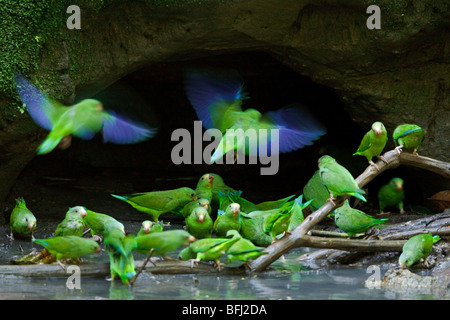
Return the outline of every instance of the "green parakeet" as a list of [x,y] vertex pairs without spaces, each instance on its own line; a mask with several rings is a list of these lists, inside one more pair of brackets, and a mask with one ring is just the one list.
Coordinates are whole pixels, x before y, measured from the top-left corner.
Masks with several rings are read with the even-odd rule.
[[[204,127],[208,129],[215,128],[221,131],[222,137],[214,153],[211,157],[212,164],[229,152],[236,153],[241,150],[245,155],[257,156],[265,149],[265,155],[290,152],[311,144],[326,132],[323,126],[316,121],[304,107],[296,106],[290,106],[264,114],[253,108],[242,110],[242,102],[246,97],[243,88],[243,83],[239,76],[231,72],[211,71],[203,70],[186,73],[186,93]],[[277,136],[272,137],[272,129],[276,129]],[[277,140],[271,142],[272,138]]]
[[180,187],[182,188],[160,191],[156,191],[140,193],[133,193],[135,194],[121,196],[112,194],[111,195],[116,198],[126,202],[139,211],[149,214],[154,221],[157,222],[161,214],[171,211],[184,206],[191,201],[194,201],[198,199],[193,189],[186,187]]
[[220,209],[225,211],[227,206],[231,203],[238,203],[240,206],[240,211],[248,213],[259,210],[257,206],[252,202],[246,199],[241,196],[243,192],[244,191],[238,190],[233,192],[229,191],[227,195],[222,197],[223,196],[220,196],[221,200],[220,205]]
[[162,232],[163,230],[163,222],[162,220],[158,222],[157,223],[149,220],[146,220],[142,222],[142,225],[140,229],[137,234],[137,236],[139,236],[155,232]]
[[[115,234],[110,234],[109,237],[106,237],[105,250],[108,254],[110,262],[110,279],[113,280],[118,276],[124,284],[129,284],[130,280],[134,278],[136,274],[135,268],[135,264],[133,255],[132,251],[136,246],[136,242],[133,235],[127,236],[122,235],[124,234],[117,233]],[[120,243],[121,250],[119,252],[116,248],[119,243]]]
[[419,126],[414,124],[402,124],[397,126],[393,133],[393,137],[398,153],[404,148],[407,149],[413,149],[413,153],[417,155],[417,151],[419,148],[424,138],[426,131]]
[[347,195],[353,196],[365,202],[368,201],[361,195],[366,193],[360,188],[351,174],[346,168],[339,164],[338,164],[336,160],[330,156],[324,155],[318,159],[319,172],[322,182],[325,186],[330,194],[330,201],[338,196],[342,196]]
[[204,207],[200,206],[193,209],[192,213],[185,219],[186,226],[186,230],[193,236],[197,239],[210,238],[213,231],[213,221],[208,212]]
[[95,253],[99,253],[101,249],[98,243],[92,240],[76,236],[63,236],[59,237],[56,237],[44,239],[33,239],[33,242],[38,244],[46,248],[51,254],[55,255],[57,260],[65,258],[77,258]]
[[314,212],[321,207],[329,198],[329,194],[328,190],[323,183],[320,175],[320,171],[316,170],[314,174],[303,188],[303,194],[306,200],[311,201],[311,208]]
[[376,168],[379,172],[378,166],[371,160],[375,156],[381,159],[385,162],[387,161],[381,156],[380,156],[388,140],[387,131],[383,123],[379,122],[373,122],[371,129],[364,136],[357,150],[353,155],[358,155],[365,156],[370,164]]
[[248,263],[253,260],[260,256],[269,253],[264,251],[264,247],[260,247],[256,246],[249,240],[242,237],[230,247],[227,252],[227,264],[231,264],[235,261],[239,261],[244,263],[250,268]]
[[216,236],[221,237],[225,236],[229,230],[237,230],[239,233],[240,227],[240,205],[237,203],[232,203],[227,206],[226,211],[220,210],[218,211],[218,215],[214,223],[213,229]]
[[219,271],[223,265],[220,262],[221,257],[225,254],[231,246],[241,238],[237,230],[229,230],[227,233],[227,238],[208,238],[197,240],[190,245],[191,250],[196,253],[196,257],[193,261],[194,263],[202,260],[207,261],[214,261],[214,265]]
[[11,231],[10,238],[14,240],[14,235],[16,236],[29,237],[33,237],[33,231],[35,230],[37,221],[34,215],[27,207],[24,199],[21,197],[16,199],[16,203],[14,208],[11,213],[10,218],[10,227]]
[[266,247],[272,243],[272,237],[265,233],[264,225],[265,217],[271,213],[275,213],[280,209],[274,209],[267,211],[256,211],[249,214],[242,212],[240,213],[240,217],[241,227],[240,232],[243,237],[251,241],[256,245]]
[[199,200],[201,198],[209,200],[211,203],[213,195],[213,191],[212,186],[213,186],[214,176],[210,174],[204,174],[199,180],[196,187],[195,192],[196,195]]
[[227,194],[230,190],[230,192],[234,192],[235,190],[227,185],[225,183],[223,179],[220,175],[212,173],[209,174],[212,175],[214,179],[213,180],[212,189],[213,195],[212,202],[216,203],[217,205],[220,201],[219,196],[219,192],[223,193],[221,194]]
[[400,211],[401,214],[405,213],[403,201],[405,196],[403,188],[404,180],[398,177],[394,177],[396,178],[391,179],[389,183],[382,186],[378,192],[378,197],[380,214],[384,214],[384,209],[387,207],[397,207]]
[[381,227],[380,224],[389,220],[387,219],[377,219],[359,210],[350,207],[349,203],[347,198],[342,206],[336,209],[334,214],[336,226],[348,234],[349,238],[359,233],[362,233],[372,227]]
[[142,253],[147,254],[153,249],[153,255],[158,255],[167,258],[167,253],[175,250],[181,246],[187,246],[191,242],[195,241],[195,237],[194,237],[184,230],[169,230],[167,231],[151,233],[146,235],[140,236],[135,238],[137,244],[135,250]]
[[200,207],[204,207],[208,212],[208,214],[211,214],[211,208],[210,201],[209,201],[206,199],[202,198],[195,201],[192,201],[187,204],[184,206],[181,215],[186,219],[192,212],[195,208]]
[[437,235],[433,236],[430,234],[419,234],[410,238],[404,245],[402,249],[402,252],[399,258],[399,263],[401,268],[405,268],[410,267],[417,262],[422,259],[426,259],[430,253],[432,249],[433,244],[440,240],[440,237]]
[[83,219],[87,214],[86,208],[82,206],[76,206],[72,207],[67,211],[64,219],[57,227],[54,234],[55,237],[73,235],[82,237],[84,232],[85,227],[85,223]]
[[[271,201],[267,201],[256,204],[257,209],[260,210],[264,211],[265,210],[269,210],[278,208],[282,206],[294,197],[296,195],[290,195],[290,196],[280,199]],[[328,198],[328,193],[327,196]]]
[[291,216],[288,228],[287,232],[288,231],[289,232],[293,230],[304,221],[304,219],[303,210],[309,206],[311,204],[312,200],[306,201],[308,202],[303,203],[303,194],[297,198],[295,199],[293,204],[290,210],[291,212]]
[[[272,238],[272,242],[276,240],[276,237],[280,234],[285,233],[288,229],[292,213],[293,213],[292,208],[294,201],[292,201],[285,204],[281,207],[277,209],[271,210],[274,213],[265,214],[263,226],[265,233],[269,234]],[[252,212],[251,215],[255,215]]]
[[91,230],[91,234],[96,234],[100,235],[104,237],[113,230],[120,230],[125,236],[125,229],[123,224],[112,217],[108,215],[102,213],[98,213],[91,210],[86,210],[87,214],[83,219],[86,224]]
[[42,127],[50,131],[47,137],[38,148],[37,154],[45,154],[50,152],[59,145],[64,149],[70,145],[72,135],[81,139],[90,140],[97,132],[102,131],[103,139],[104,143],[109,142],[119,144],[127,144],[140,142],[153,136],[156,131],[143,124],[129,120],[110,111],[105,111],[101,102],[93,99],[86,99],[72,106],[67,107],[49,99],[38,89],[32,85],[20,74],[16,74],[15,78],[17,86],[17,90],[21,98],[33,120]]

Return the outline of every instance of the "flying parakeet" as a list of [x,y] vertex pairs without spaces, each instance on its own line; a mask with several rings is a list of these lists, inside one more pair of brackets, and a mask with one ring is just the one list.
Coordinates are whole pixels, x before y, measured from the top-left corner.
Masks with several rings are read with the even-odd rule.
[[417,155],[417,151],[419,148],[424,138],[426,131],[419,126],[414,124],[402,124],[397,126],[393,133],[393,138],[396,146],[395,150],[396,149],[400,155],[400,153],[403,148],[408,149],[413,149],[413,154]]
[[360,188],[351,174],[346,168],[339,164],[338,164],[336,160],[330,156],[325,155],[320,157],[318,161],[319,170],[319,174],[323,184],[327,189],[330,194],[330,201],[331,201],[338,196],[348,195],[353,196],[365,202],[368,201],[361,195],[366,193]]
[[133,193],[135,194],[121,196],[112,194],[111,195],[116,198],[126,202],[139,211],[149,214],[154,221],[157,222],[161,214],[171,211],[184,206],[191,201],[194,201],[198,199],[193,189],[186,187],[180,187],[182,188],[160,191],[156,191],[140,193]]
[[204,198],[201,198],[195,201],[192,201],[185,205],[181,213],[184,218],[186,219],[192,212],[195,208],[200,207],[204,207],[208,212],[208,214],[211,214],[211,208],[210,201]]
[[194,264],[202,260],[207,261],[214,261],[214,265],[219,271],[223,265],[220,262],[221,257],[225,254],[231,246],[241,238],[237,230],[229,230],[227,233],[227,238],[208,238],[197,240],[190,245],[191,250],[196,253],[196,258],[192,260]]
[[403,245],[402,252],[399,258],[399,263],[401,268],[405,268],[410,267],[417,262],[422,259],[426,259],[430,253],[432,249],[433,244],[440,240],[440,237],[437,235],[433,236],[430,234],[419,234],[412,237]]
[[144,220],[146,221],[143,221],[140,229],[137,234],[137,236],[139,236],[155,232],[162,232],[163,230],[163,222],[162,220],[157,223],[149,220]]
[[87,214],[83,219],[86,224],[91,230],[91,234],[96,234],[100,235],[104,237],[113,230],[120,230],[125,236],[125,229],[123,224],[112,217],[108,215],[100,213],[95,212],[91,210],[86,210]]
[[235,230],[240,231],[240,205],[237,203],[232,203],[227,206],[225,211],[219,209],[218,215],[214,223],[213,229],[216,236],[222,237],[226,236],[227,232],[230,230]]
[[337,227],[348,234],[349,238],[359,233],[362,233],[372,227],[383,227],[378,225],[385,222],[389,219],[377,219],[359,210],[350,207],[348,200],[346,199],[343,205],[335,210],[335,222]]
[[71,207],[67,212],[64,219],[57,227],[54,234],[55,237],[73,235],[82,237],[84,232],[85,227],[85,223],[83,219],[87,214],[86,208],[80,206]]
[[204,207],[200,206],[194,209],[191,213],[185,220],[186,226],[186,230],[193,236],[197,239],[210,238],[213,231],[213,221],[208,212]]
[[137,244],[135,250],[142,253],[147,254],[153,249],[153,255],[158,255],[167,258],[167,253],[175,250],[181,246],[187,246],[191,242],[195,241],[195,237],[194,237],[184,230],[169,230],[167,231],[151,233],[146,235],[140,236],[135,238]]
[[329,198],[329,194],[328,190],[323,183],[320,175],[320,171],[316,170],[314,174],[303,188],[303,194],[306,200],[312,201],[310,204],[314,212],[321,207]]
[[405,196],[403,188],[404,181],[400,178],[396,177],[391,179],[389,183],[381,187],[378,193],[378,197],[380,214],[384,214],[384,209],[387,207],[397,207],[400,211],[401,214],[405,213],[404,208],[403,201]]
[[95,253],[99,253],[101,249],[98,243],[92,240],[76,236],[63,236],[59,237],[56,237],[44,239],[33,239],[33,242],[38,244],[46,248],[50,253],[55,255],[57,260],[65,258],[77,258]]
[[227,251],[227,264],[231,264],[235,261],[239,261],[244,263],[249,269],[250,267],[248,263],[253,260],[264,254],[268,254],[268,252],[263,251],[265,247],[260,247],[256,246],[249,240],[241,237],[238,241],[233,244]]
[[276,129],[278,133],[278,141],[274,141],[278,147],[278,153],[284,153],[296,150],[311,144],[326,132],[322,125],[313,118],[306,109],[299,106],[289,106],[276,111],[272,111],[262,115],[258,110],[250,108],[242,110],[242,102],[246,97],[242,81],[238,75],[216,71],[212,71],[187,72],[185,89],[188,97],[205,129],[215,128],[220,130],[223,135],[214,153],[211,157],[212,164],[229,152],[234,152],[242,151],[245,155],[258,156],[261,150],[267,148],[265,155],[276,154],[276,150],[271,150],[271,130]]
[[109,142],[119,144],[127,144],[140,142],[153,136],[156,131],[145,125],[131,121],[115,114],[111,111],[105,111],[101,102],[93,99],[86,99],[72,106],[67,107],[49,99],[38,89],[32,85],[20,74],[16,74],[17,90],[30,115],[35,122],[42,127],[50,131],[47,137],[38,148],[37,154],[45,154],[50,152],[61,143],[61,148],[67,148],[70,144],[72,135],[81,139],[90,140],[97,132],[102,131],[103,139],[104,143]]
[[376,168],[378,172],[379,170],[378,166],[371,160],[375,156],[379,158],[383,161],[387,163],[384,157],[380,156],[387,142],[388,138],[386,129],[382,122],[373,122],[371,129],[364,136],[357,150],[353,155],[358,155],[365,156],[370,164]]
[[36,218],[33,214],[27,207],[24,199],[21,197],[16,199],[16,204],[10,216],[10,225],[11,233],[9,237],[13,240],[15,235],[21,237],[19,236],[29,237],[33,237],[33,232],[36,227]]
[[213,191],[212,186],[213,186],[214,176],[210,174],[204,174],[199,180],[196,187],[195,192],[196,195],[199,200],[201,198],[209,200],[211,203],[213,195]]

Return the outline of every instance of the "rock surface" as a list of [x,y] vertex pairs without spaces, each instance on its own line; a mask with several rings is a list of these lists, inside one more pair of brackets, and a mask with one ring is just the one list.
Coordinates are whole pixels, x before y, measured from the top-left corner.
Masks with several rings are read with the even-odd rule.
[[[450,75],[448,68],[450,53],[450,3],[446,0],[432,2],[415,0],[406,2],[382,0],[374,2],[381,8],[381,29],[368,30],[366,8],[374,1],[357,0],[349,1],[281,1],[274,0],[262,1],[213,0],[209,1],[104,1],[100,7],[90,8],[88,2],[81,1],[81,30],[68,30],[65,23],[68,15],[62,7],[54,10],[45,17],[46,11],[38,10],[40,27],[33,35],[25,34],[37,43],[39,57],[34,66],[25,61],[10,68],[18,68],[33,80],[38,80],[42,88],[52,96],[66,102],[96,93],[141,67],[231,53],[265,51],[282,64],[317,83],[328,86],[338,94],[351,118],[365,129],[375,120],[383,121],[390,133],[398,123],[416,123],[427,130],[426,141],[418,152],[445,161],[450,159],[448,140],[450,133]],[[0,201],[6,197],[14,181],[28,162],[34,157],[34,150],[45,133],[31,122],[26,112],[22,114],[11,84],[0,86]],[[8,17],[20,27],[25,27],[26,18]],[[1,45],[18,40],[0,37]],[[1,74],[6,79],[11,79],[12,74]],[[389,147],[394,146],[390,138]]]

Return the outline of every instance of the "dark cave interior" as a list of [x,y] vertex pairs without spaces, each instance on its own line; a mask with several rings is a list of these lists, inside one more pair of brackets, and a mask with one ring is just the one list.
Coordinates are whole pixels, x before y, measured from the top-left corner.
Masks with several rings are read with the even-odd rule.
[[[364,157],[352,156],[368,128],[362,128],[352,120],[338,96],[332,89],[316,83],[281,64],[271,56],[263,52],[243,52],[214,56],[184,61],[177,61],[145,66],[129,74],[92,97],[103,102],[105,108],[124,113],[158,128],[158,134],[148,141],[133,145],[102,144],[100,133],[89,141],[73,139],[71,147],[63,151],[55,150],[48,155],[36,156],[23,171],[10,193],[8,201],[13,205],[13,199],[19,196],[29,199],[29,207],[52,219],[61,220],[68,206],[83,205],[93,210],[119,217],[125,212],[137,220],[143,220],[142,213],[111,197],[109,193],[122,194],[160,190],[188,186],[194,188],[200,176],[207,172],[214,172],[222,176],[228,185],[244,191],[242,196],[256,203],[302,193],[302,188],[317,168],[317,159],[324,154],[332,155],[356,177],[366,168],[367,162]],[[171,159],[171,149],[179,142],[171,141],[171,133],[178,128],[185,128],[192,132],[193,124],[197,117],[185,94],[183,84],[183,74],[187,67],[211,67],[237,70],[245,80],[245,86],[250,98],[244,102],[244,107],[253,107],[262,112],[277,109],[295,102],[308,106],[311,111],[327,129],[327,134],[311,146],[280,156],[278,174],[271,176],[260,176],[260,165],[174,164]],[[435,175],[414,169],[401,167],[382,174],[369,184],[367,211],[374,213],[378,208],[376,193],[380,186],[386,183],[394,176],[401,176],[405,181],[406,205],[422,205],[431,190],[421,183],[424,176],[435,179]],[[76,100],[84,98],[81,93]],[[47,133],[43,132],[43,139]]]

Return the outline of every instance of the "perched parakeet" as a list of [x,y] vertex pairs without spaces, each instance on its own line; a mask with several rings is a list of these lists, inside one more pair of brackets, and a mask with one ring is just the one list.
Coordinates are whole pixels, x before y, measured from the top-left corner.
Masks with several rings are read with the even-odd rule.
[[211,203],[213,195],[213,191],[212,186],[213,186],[214,176],[211,174],[204,174],[199,180],[196,187],[195,192],[196,195],[199,200],[201,198],[209,200]]
[[186,226],[186,230],[193,236],[197,239],[210,238],[213,231],[213,221],[208,212],[204,207],[200,206],[195,208],[194,208],[190,215],[185,219]]
[[21,98],[33,120],[42,127],[50,131],[47,137],[38,148],[37,154],[45,154],[50,152],[61,143],[63,148],[69,147],[72,135],[81,139],[90,140],[98,131],[102,131],[103,139],[104,143],[109,142],[119,144],[127,144],[140,142],[153,136],[156,131],[143,124],[129,120],[115,114],[111,111],[105,111],[101,102],[93,99],[86,99],[72,106],[67,107],[49,99],[38,89],[32,85],[20,74],[16,74],[15,78],[17,86],[17,90]]
[[360,188],[351,174],[346,168],[339,164],[338,164],[336,160],[330,156],[326,155],[320,157],[318,161],[319,171],[320,178],[330,194],[330,200],[339,196],[348,195],[353,196],[365,202],[367,201],[362,194],[365,194],[365,191]]
[[389,220],[387,219],[377,219],[359,210],[352,208],[349,204],[348,199],[346,199],[343,205],[335,210],[335,222],[337,227],[348,234],[349,238],[359,233],[362,233],[372,227],[381,227],[380,224]]
[[55,237],[73,235],[82,237],[84,232],[85,227],[85,223],[83,219],[87,214],[86,208],[82,206],[76,206],[72,207],[67,211],[64,219],[57,227],[54,234]]
[[64,258],[78,258],[82,256],[89,255],[95,253],[99,253],[101,249],[98,243],[92,240],[76,236],[62,236],[60,237],[56,237],[44,239],[33,239],[32,241],[46,248],[51,254],[55,255],[57,260]]
[[380,214],[384,214],[384,209],[387,207],[397,207],[400,211],[401,214],[405,213],[404,208],[403,201],[405,196],[403,188],[404,180],[398,177],[394,177],[396,178],[391,179],[389,183],[381,187],[378,193],[378,197]]
[[223,179],[220,175],[212,173],[209,174],[212,175],[214,179],[213,180],[212,189],[213,195],[212,202],[216,203],[217,205],[220,201],[219,196],[219,192],[223,193],[221,194],[227,194],[230,190],[230,192],[234,192],[235,190],[227,185],[225,183]]
[[312,210],[315,211],[321,207],[329,198],[329,194],[328,190],[323,183],[320,174],[319,170],[316,170],[314,174],[303,188],[303,193],[305,200],[312,201],[310,205]]
[[237,203],[232,203],[227,206],[226,211],[220,210],[218,211],[218,215],[214,223],[213,230],[216,236],[221,237],[225,236],[229,230],[237,230],[239,233],[240,227],[240,205]]
[[[220,142],[211,158],[212,164],[229,152],[235,152],[242,151],[245,155],[258,156],[263,148],[266,155],[293,151],[311,144],[326,132],[323,126],[316,121],[304,107],[296,106],[290,106],[264,114],[253,108],[242,110],[242,102],[246,97],[240,76],[231,72],[209,71],[205,70],[189,72],[186,76],[186,93],[204,127],[208,129],[215,128],[221,131],[222,135]],[[271,148],[272,129],[276,129],[278,141],[274,141],[278,150]]]
[[102,213],[98,213],[91,210],[86,210],[87,215],[83,218],[85,223],[91,230],[91,234],[96,234],[100,235],[104,237],[113,230],[120,230],[125,236],[125,229],[123,224],[112,217],[108,215]]
[[414,124],[402,124],[397,126],[393,133],[393,139],[395,143],[398,154],[403,148],[408,149],[413,149],[413,154],[417,155],[417,151],[419,148],[424,138],[426,131],[419,126]]
[[251,214],[247,214],[243,212],[240,213],[241,225],[240,234],[245,238],[251,241],[256,245],[266,247],[272,243],[272,237],[264,232],[266,231],[263,226],[266,215],[277,211],[279,209],[274,209],[267,212],[252,212]]
[[192,262],[198,262],[202,260],[207,261],[214,261],[214,265],[219,271],[223,265],[220,262],[221,257],[225,254],[231,246],[241,238],[237,230],[229,230],[227,233],[227,238],[208,238],[197,240],[190,245],[191,250],[196,253],[196,257]]
[[163,230],[163,222],[162,220],[157,223],[149,220],[146,220],[142,222],[142,225],[139,231],[138,230],[137,236],[139,236],[155,232],[162,232]]
[[308,202],[303,203],[303,194],[297,198],[295,199],[293,204],[290,210],[291,212],[291,216],[288,228],[287,232],[288,231],[289,232],[293,230],[304,221],[304,219],[303,210],[309,206],[311,204],[312,200],[306,201]]
[[227,251],[227,264],[231,264],[235,261],[240,261],[246,264],[250,268],[248,263],[253,260],[260,256],[269,253],[264,251],[264,247],[255,246],[250,240],[241,237],[238,241],[233,244]]
[[248,213],[259,210],[257,206],[252,202],[246,199],[241,196],[243,192],[244,191],[238,190],[233,192],[229,191],[226,195],[219,193],[220,203],[220,209],[224,211],[225,211],[227,206],[232,203],[238,203],[240,206],[240,211],[243,212]]
[[35,230],[37,221],[34,215],[27,207],[24,199],[21,197],[16,199],[16,204],[10,216],[10,227],[11,231],[10,238],[14,240],[14,235],[18,236],[27,237],[33,237],[33,231]]
[[[294,202],[295,201],[291,201],[286,203],[279,208],[271,210],[267,210],[264,214],[264,222],[263,224],[264,232],[268,234],[272,237],[272,241],[275,241],[277,236],[280,234],[285,233],[288,229],[290,222],[291,216],[293,212],[292,209]],[[255,213],[251,213],[250,215],[255,215]],[[265,214],[270,211],[272,213]]]
[[182,188],[160,191],[156,191],[140,193],[133,193],[135,194],[121,196],[112,194],[111,195],[116,198],[126,202],[139,211],[149,214],[154,221],[157,222],[161,214],[171,211],[184,206],[191,201],[194,201],[198,199],[193,189],[186,187],[180,187]]
[[383,123],[381,122],[374,122],[371,127],[371,129],[364,136],[357,150],[353,155],[358,155],[365,156],[370,164],[370,165],[374,166],[379,172],[378,166],[371,160],[374,156],[379,158],[385,162],[387,161],[381,156],[380,156],[388,140],[387,131]]
[[[290,196],[280,199],[271,201],[267,201],[256,204],[257,209],[260,210],[268,210],[275,209],[280,207],[286,203],[294,197],[296,195],[290,195]],[[328,194],[327,192],[327,196],[328,198]]]
[[211,214],[211,208],[210,201],[209,201],[206,199],[202,198],[195,201],[192,201],[187,204],[184,206],[181,215],[186,219],[192,212],[195,208],[200,207],[204,207],[208,212],[208,214]]
[[175,250],[181,246],[187,246],[191,242],[195,241],[195,237],[194,237],[184,230],[169,230],[167,231],[151,233],[146,235],[140,236],[135,238],[137,244],[135,250],[142,253],[147,254],[153,249],[153,255],[158,255],[167,258],[167,253]]
[[432,249],[433,244],[440,240],[440,237],[437,235],[433,236],[430,234],[419,234],[412,237],[403,245],[402,252],[399,258],[399,263],[401,268],[405,268],[410,267],[417,262],[422,259],[426,259],[430,253]]

